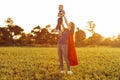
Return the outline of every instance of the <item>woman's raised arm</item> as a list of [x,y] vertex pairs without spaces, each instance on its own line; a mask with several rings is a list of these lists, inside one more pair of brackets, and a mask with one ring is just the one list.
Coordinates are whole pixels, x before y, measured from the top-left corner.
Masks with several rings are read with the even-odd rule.
[[68,22],[65,16],[64,15],[64,19],[67,26],[69,30],[72,28],[70,27]]

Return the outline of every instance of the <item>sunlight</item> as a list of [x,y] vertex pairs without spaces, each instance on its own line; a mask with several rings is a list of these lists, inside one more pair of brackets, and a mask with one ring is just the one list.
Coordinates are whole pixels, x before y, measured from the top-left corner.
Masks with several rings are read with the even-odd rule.
[[[57,1],[59,0],[53,1],[44,0],[40,1],[38,0],[24,1],[19,1],[13,0],[9,1],[6,3],[7,0],[1,0],[0,3],[1,3],[0,8],[1,12],[0,21],[0,26],[4,26],[4,19],[5,21],[8,17],[12,17],[15,23],[15,24],[19,25],[23,28],[26,33],[30,32],[32,29],[38,25],[43,28],[47,25],[50,24],[51,26],[51,28],[55,28],[57,23],[57,19],[58,7],[59,4],[63,4],[64,5],[64,9],[66,13],[66,18],[67,16],[68,21],[72,21],[75,23],[76,27],[78,27],[83,30],[89,35],[85,28],[88,24],[87,25],[87,21],[91,20],[95,22],[96,26],[94,31],[106,37],[112,36],[116,35],[120,33],[119,29],[120,23],[119,25],[120,18],[119,13],[120,15],[120,12],[118,12],[120,6],[119,5],[117,1],[112,1],[106,0],[107,1],[101,0],[102,1],[91,0],[93,1],[85,0],[68,1],[70,0],[63,1],[65,0]],[[70,6],[73,5],[75,6]],[[107,2],[109,1],[109,3]],[[106,5],[107,3],[107,7]],[[112,5],[114,6],[111,6]]]

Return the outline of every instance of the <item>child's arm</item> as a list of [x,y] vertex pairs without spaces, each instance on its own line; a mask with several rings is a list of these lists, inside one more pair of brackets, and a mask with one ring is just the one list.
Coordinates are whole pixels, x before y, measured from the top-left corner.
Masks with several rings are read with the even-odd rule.
[[64,19],[67,26],[70,31],[71,27],[69,25],[67,20],[65,16],[64,15]]

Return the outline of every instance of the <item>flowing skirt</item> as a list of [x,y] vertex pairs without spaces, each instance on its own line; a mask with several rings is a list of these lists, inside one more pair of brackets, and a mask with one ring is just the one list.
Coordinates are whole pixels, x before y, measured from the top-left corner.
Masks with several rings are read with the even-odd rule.
[[78,63],[77,55],[76,52],[75,45],[73,39],[73,34],[71,34],[68,39],[68,55],[71,67],[72,66],[76,66]]

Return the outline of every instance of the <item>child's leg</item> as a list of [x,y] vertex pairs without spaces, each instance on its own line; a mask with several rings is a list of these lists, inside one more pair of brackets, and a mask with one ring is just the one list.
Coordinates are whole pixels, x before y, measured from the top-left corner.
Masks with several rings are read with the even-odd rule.
[[58,22],[56,28],[57,29],[61,30],[61,27],[63,20],[62,18],[58,18]]

